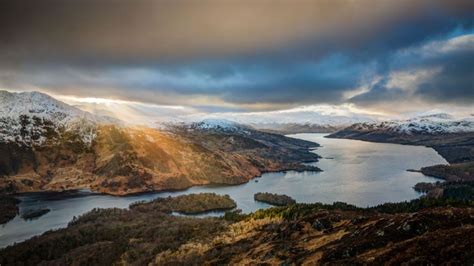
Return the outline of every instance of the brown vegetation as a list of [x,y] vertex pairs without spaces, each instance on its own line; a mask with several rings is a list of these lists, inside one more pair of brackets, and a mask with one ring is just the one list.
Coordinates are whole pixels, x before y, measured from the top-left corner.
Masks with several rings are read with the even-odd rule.
[[[215,205],[218,200],[227,199],[227,197],[214,195],[195,196],[165,199],[166,204],[161,205],[156,202],[136,204],[131,210],[117,209],[96,209],[72,221],[67,228],[49,232],[22,243],[0,250],[0,265],[36,265],[40,263],[56,265],[81,264],[92,265],[110,265],[114,263],[119,263],[142,265],[152,260],[155,255],[163,251],[176,249],[186,242],[197,239],[202,240],[212,238],[215,234],[224,230],[229,223],[223,219],[211,218],[198,218],[178,217],[167,214],[173,210],[167,207],[182,209],[187,209],[191,199],[207,201],[199,203],[207,210],[211,210],[213,206],[206,206],[206,202]],[[145,210],[140,205],[144,205]]]
[[184,189],[194,185],[215,184],[238,184],[243,183],[266,172],[290,170],[302,170],[321,171],[317,167],[304,165],[303,162],[317,161],[319,157],[308,149],[318,145],[310,142],[252,130],[247,133],[230,133],[180,128],[170,131],[163,131],[147,128],[124,128],[110,125],[97,127],[97,136],[90,147],[81,142],[78,135],[68,131],[61,134],[53,131],[44,145],[28,147],[13,143],[0,143],[0,190],[8,193],[38,191],[60,191],[84,188],[88,188],[94,191],[118,195],[149,191]]
[[156,265],[171,264],[195,264],[208,263],[217,265],[228,264],[268,264],[272,265],[291,264],[323,264],[327,263],[339,265],[378,264],[388,263],[393,264],[409,263],[422,264],[454,263],[463,264],[474,257],[474,209],[438,208],[424,210],[411,214],[386,214],[374,212],[314,209],[309,206],[305,214],[287,218],[265,216],[262,220],[251,218],[232,225],[234,233],[220,235],[211,241],[190,243],[173,252],[167,251],[158,254],[155,259]]
[[170,198],[152,202],[135,204],[130,210],[114,209],[94,210],[72,221],[67,228],[49,232],[19,244],[0,250],[0,265],[35,265],[40,263],[44,265],[82,264],[93,265],[131,264],[184,265],[209,264],[213,265],[232,264],[339,264],[351,265],[358,264],[401,264],[405,263],[424,264],[466,264],[474,260],[474,190],[466,194],[466,190],[455,189],[437,199],[424,198],[402,203],[392,203],[364,209],[342,203],[328,204],[295,204],[285,207],[272,208],[245,215],[234,212],[227,213],[223,218],[194,218],[168,215],[182,204],[187,205],[192,199],[203,200],[214,207],[220,196],[210,194],[198,196]]
[[141,202],[133,204],[129,207],[133,210],[144,212],[160,210],[164,212],[177,212],[185,214],[198,214],[213,211],[222,211],[234,209],[237,205],[228,195],[218,195],[214,193],[199,193],[201,194],[180,195],[182,196],[163,198],[158,198],[150,202]]
[[474,181],[474,162],[466,162],[468,163],[463,163],[447,165],[438,165],[426,167],[421,168],[421,172],[426,175],[435,177],[443,179],[447,181]]

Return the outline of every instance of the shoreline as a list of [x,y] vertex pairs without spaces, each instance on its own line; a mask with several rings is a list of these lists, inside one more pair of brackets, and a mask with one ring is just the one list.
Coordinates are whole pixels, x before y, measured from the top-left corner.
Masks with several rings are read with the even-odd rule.
[[47,194],[55,194],[60,195],[69,193],[74,192],[87,192],[83,195],[76,194],[75,197],[87,196],[100,195],[104,195],[118,197],[130,197],[148,194],[185,191],[193,187],[212,186],[220,187],[221,186],[236,186],[245,184],[253,180],[260,178],[265,174],[270,173],[280,173],[295,172],[299,173],[306,172],[323,172],[323,170],[315,166],[305,165],[307,163],[315,163],[320,160],[308,160],[301,163],[299,167],[290,167],[284,168],[277,170],[271,170],[261,171],[261,175],[256,175],[245,181],[240,183],[219,183],[197,184],[192,185],[182,188],[178,188],[174,189],[172,188],[156,190],[146,190],[137,192],[123,193],[110,193],[92,190],[88,187],[83,187],[75,188],[64,190],[52,190],[30,191],[10,193],[5,195],[14,197],[18,197],[24,195]]
[[[156,191],[144,191],[135,193],[131,193],[124,195],[116,195],[105,193],[98,193],[90,190],[84,189],[71,190],[63,191],[43,191],[33,192],[17,193],[16,196],[29,195],[33,195],[49,194],[54,196],[57,195],[65,195],[67,199],[68,196],[77,197],[84,196],[84,197],[96,195],[101,195],[106,196],[117,197],[117,201],[121,198],[125,198],[143,195],[151,195],[169,192],[174,192],[185,191],[194,187],[208,186],[211,187],[211,191],[215,186],[215,188],[224,187],[239,186],[261,177],[267,173],[275,173],[282,172],[280,173],[291,172],[303,172],[307,171],[307,165],[303,171],[300,166],[296,169],[293,167],[289,167],[283,170],[276,171],[265,171],[261,173],[261,175],[253,177],[253,178],[241,183],[237,184],[207,184],[190,186],[186,188],[182,189],[171,189]],[[389,203],[395,203],[403,201],[403,199],[395,200],[383,201]],[[188,214],[180,215],[177,216],[182,216],[200,218],[199,215],[186,215]],[[355,205],[360,207],[375,206],[380,203],[365,205]],[[417,192],[417,196],[412,199],[417,199],[424,194]],[[146,201],[153,200],[154,196],[146,197]],[[118,208],[128,209],[129,203],[127,203],[127,206],[124,205]],[[187,193],[199,193],[199,189],[196,191],[191,191]],[[412,186],[407,186],[406,185],[407,189],[412,189]],[[254,212],[263,207],[257,207],[259,208],[251,212]],[[320,202],[319,200],[315,200],[311,202]],[[171,197],[179,196],[177,195],[171,195]],[[263,192],[266,190],[261,190],[259,191]],[[164,197],[168,196],[165,193]],[[56,198],[61,199],[61,196]],[[318,162],[313,160],[312,162]],[[78,193],[75,196],[74,193]],[[344,202],[350,202],[349,200]],[[209,213],[215,213],[214,211]],[[102,207],[105,208],[110,208],[108,207]]]
[[[445,160],[447,165],[471,162],[473,158],[469,156],[469,151],[465,151],[462,153],[465,157],[454,156],[449,150],[445,150],[444,152],[440,152],[440,149],[445,148],[455,149],[456,148],[460,149],[463,147],[471,147],[473,143],[460,144],[453,140],[455,142],[438,143],[429,143],[430,140],[421,139],[412,141],[404,140],[397,141],[397,140],[392,141],[388,140],[364,138],[365,134],[361,136],[362,138],[350,136],[351,135],[343,136],[338,135],[337,136],[338,132],[334,132],[323,137],[325,138],[334,139],[345,139],[363,141],[377,143],[396,144],[401,145],[416,146],[420,146],[432,149]],[[462,133],[461,137],[469,136],[469,133]],[[453,138],[460,137],[454,134]]]

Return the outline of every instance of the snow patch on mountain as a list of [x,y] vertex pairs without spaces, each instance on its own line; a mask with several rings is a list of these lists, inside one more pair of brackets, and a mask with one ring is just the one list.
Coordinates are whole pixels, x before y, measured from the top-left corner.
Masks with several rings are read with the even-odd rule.
[[[204,119],[218,119],[216,120],[228,119],[241,124],[254,125],[287,124],[316,125],[326,127],[342,127],[349,126],[355,123],[372,122],[380,121],[376,115],[369,115],[361,113],[358,113],[348,106],[340,106],[320,105],[318,106],[307,106],[284,110],[255,112],[244,112],[232,113],[234,112],[208,114],[204,116],[196,117],[196,120]],[[191,116],[189,119],[193,119]]]
[[470,119],[463,119],[457,120],[451,115],[444,113],[440,113],[441,114],[424,115],[405,120],[395,120],[376,123],[362,123],[354,124],[351,128],[360,131],[384,131],[410,135],[415,134],[434,134],[459,133],[474,132],[474,122]]
[[195,128],[206,129],[221,129],[232,130],[237,128],[240,126],[235,122],[231,121],[222,119],[205,119],[201,121],[193,123],[193,124]]
[[192,122],[178,121],[168,122],[164,122],[156,123],[153,127],[160,130],[165,131],[173,132],[173,131],[182,129],[186,130],[195,131],[214,131],[222,133],[235,133],[248,135],[252,129],[250,126],[244,125],[230,120],[222,119],[203,119],[203,120]]
[[19,92],[17,93],[0,90],[0,117],[4,117],[17,118],[21,115],[26,115],[32,117],[44,118],[56,123],[67,124],[76,121],[82,121],[86,120],[92,122],[100,123],[115,122],[112,118],[94,115],[62,102],[46,94],[34,91],[32,92]]
[[90,145],[96,136],[96,127],[98,123],[113,123],[113,119],[96,116],[69,105],[57,100],[46,94],[38,92],[21,92],[17,93],[5,91],[0,91],[0,142],[15,142],[22,145],[41,145],[49,141],[57,140],[57,137],[69,132],[80,138],[83,143]]
[[250,133],[249,132],[249,127],[246,126],[233,121],[222,119],[205,119],[203,120],[198,122],[194,122],[189,124],[189,128],[197,130],[212,130],[222,132],[229,132],[234,133],[238,132],[246,134]]

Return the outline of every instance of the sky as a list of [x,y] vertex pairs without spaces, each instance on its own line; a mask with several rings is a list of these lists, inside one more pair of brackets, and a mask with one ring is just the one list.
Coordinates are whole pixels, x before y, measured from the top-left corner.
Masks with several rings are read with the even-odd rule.
[[312,120],[310,113],[397,117],[437,111],[449,111],[465,115],[473,112],[474,106],[474,0],[396,0],[316,0],[312,1],[268,0],[203,0],[199,1],[99,0],[0,0],[0,88],[12,91],[43,91],[87,110],[124,116],[136,114],[145,120],[184,116],[260,117],[276,120],[285,113],[288,119]]

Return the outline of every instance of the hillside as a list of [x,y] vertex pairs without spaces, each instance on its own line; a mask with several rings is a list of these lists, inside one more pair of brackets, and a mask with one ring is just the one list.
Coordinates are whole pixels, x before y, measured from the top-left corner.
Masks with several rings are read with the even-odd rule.
[[474,220],[473,195],[471,190],[470,200],[460,200],[453,192],[436,200],[424,198],[408,202],[385,204],[367,209],[363,209],[342,203],[327,205],[318,203],[312,204],[296,204],[286,207],[273,208],[246,215],[228,211],[223,218],[197,218],[168,215],[173,208],[188,208],[187,204],[212,208],[222,197],[214,194],[187,195],[192,201],[174,197],[148,203],[137,203],[130,210],[118,209],[100,209],[94,210],[72,221],[67,228],[52,231],[0,251],[0,265],[20,264],[25,265],[59,265],[70,264],[105,265],[122,264],[181,265],[268,264],[272,265],[311,264],[363,265],[368,264],[466,264],[474,260]]
[[[2,92],[2,112],[0,117],[0,192],[55,191],[83,188],[88,188],[95,191],[119,195],[148,191],[184,189],[194,185],[214,184],[237,184],[245,182],[265,172],[288,170],[320,170],[316,167],[304,166],[302,162],[317,161],[318,156],[308,150],[318,144],[273,134],[265,133],[237,124],[223,127],[213,121],[170,126],[166,130],[141,127],[131,127],[92,115],[58,101],[42,93],[14,93]],[[20,103],[26,104],[21,108],[14,107]]]

